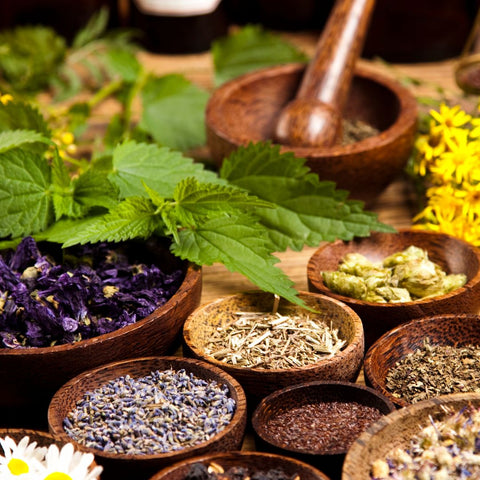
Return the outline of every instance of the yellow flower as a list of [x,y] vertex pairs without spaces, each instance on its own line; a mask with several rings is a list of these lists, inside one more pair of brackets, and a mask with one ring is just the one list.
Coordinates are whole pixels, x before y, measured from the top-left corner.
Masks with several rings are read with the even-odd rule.
[[462,215],[471,221],[476,218],[480,218],[480,183],[473,184],[467,183],[462,184],[462,189],[457,190],[456,197],[462,200]]
[[457,131],[461,127],[465,125],[470,121],[472,117],[462,110],[459,105],[450,108],[445,104],[441,104],[440,109],[440,113],[434,110],[430,110],[430,114],[438,124],[432,127],[431,128],[431,133],[435,134],[448,135],[453,131]]
[[5,95],[0,95],[0,103],[4,104],[4,105],[10,102],[11,101],[13,101],[13,99],[12,95],[8,94],[3,94]]

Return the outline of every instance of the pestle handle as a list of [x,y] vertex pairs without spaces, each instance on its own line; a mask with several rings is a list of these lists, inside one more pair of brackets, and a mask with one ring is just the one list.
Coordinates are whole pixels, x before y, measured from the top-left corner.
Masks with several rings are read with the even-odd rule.
[[312,147],[333,145],[340,135],[342,128],[342,114],[354,72],[355,64],[362,50],[375,0],[337,0],[317,45],[315,55],[306,70],[295,98],[282,111],[277,122],[275,133],[276,141],[285,145]]

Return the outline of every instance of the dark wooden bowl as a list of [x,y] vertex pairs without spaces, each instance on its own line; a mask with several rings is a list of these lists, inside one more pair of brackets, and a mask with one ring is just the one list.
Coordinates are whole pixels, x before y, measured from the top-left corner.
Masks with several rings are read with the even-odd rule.
[[247,468],[250,475],[255,472],[260,471],[266,471],[272,469],[280,469],[287,474],[290,478],[294,478],[295,474],[299,475],[301,480],[328,480],[328,477],[320,471],[310,465],[292,458],[279,455],[261,452],[233,451],[231,452],[219,453],[196,457],[177,463],[160,471],[149,480],[184,480],[192,465],[196,463],[201,463],[207,466],[213,462],[226,470],[235,466]]
[[[53,397],[48,410],[48,422],[51,433],[59,440],[72,442],[78,450],[94,453],[98,464],[104,467],[103,479],[126,478],[145,479],[166,466],[193,456],[214,452],[234,450],[239,449],[243,440],[246,426],[246,401],[244,392],[238,382],[222,370],[204,362],[194,359],[168,356],[164,357],[146,357],[111,363],[83,373],[68,382],[58,390]],[[162,371],[170,368],[174,370],[184,369],[198,377],[207,380],[214,380],[227,386],[231,397],[236,401],[236,408],[233,418],[227,427],[207,441],[185,449],[158,454],[133,455],[109,453],[101,450],[85,447],[71,438],[63,428],[63,419],[75,408],[76,404],[86,392],[100,387],[109,381],[127,374],[134,378],[145,376],[156,370]]]
[[389,371],[399,361],[409,354],[422,347],[426,338],[430,340],[431,345],[443,345],[455,346],[480,345],[480,316],[471,314],[446,314],[416,319],[401,325],[383,335],[371,346],[366,355],[364,363],[364,371],[366,383],[379,391],[399,407],[409,406],[410,402],[403,398],[396,398],[386,387],[386,377]]
[[48,404],[56,390],[67,381],[85,370],[110,362],[140,356],[167,354],[178,337],[186,317],[199,305],[202,287],[202,277],[200,268],[176,258],[164,247],[155,242],[137,242],[135,248],[144,255],[147,262],[159,264],[168,272],[180,268],[185,272],[185,278],[176,293],[164,304],[147,317],[133,324],[113,332],[72,344],[41,348],[17,349],[0,349],[0,382],[2,386],[2,395],[0,395],[0,419],[5,426],[29,426],[46,429]]
[[[267,424],[280,414],[292,409],[297,409],[303,406],[317,403],[340,402],[350,402],[378,409],[384,415],[394,411],[395,407],[392,402],[372,388],[347,382],[308,382],[303,384],[293,385],[274,392],[261,401],[252,415],[252,425],[254,430],[256,443],[263,450],[294,457],[317,467],[333,479],[338,478],[348,446],[341,444],[330,446],[324,450],[318,449],[303,449],[289,445],[285,439],[279,439],[274,437]],[[331,427],[332,435],[335,435],[335,420],[331,419]],[[285,425],[285,433],[293,426]],[[311,425],[306,425],[305,429],[312,429]]]
[[[349,305],[360,317],[364,327],[366,348],[368,349],[381,335],[399,325],[415,318],[448,313],[477,313],[480,308],[480,251],[469,243],[445,234],[427,231],[411,230],[406,229],[395,233],[372,233],[369,237],[356,239],[348,242],[338,241],[321,246],[311,257],[307,266],[308,287],[310,291],[321,293],[337,299]],[[410,302],[382,304],[353,299],[333,292],[323,284],[321,272],[328,270],[337,270],[340,261],[348,252],[359,252],[372,261],[380,261],[389,255],[403,250],[412,244],[427,251],[430,259],[448,273],[465,273],[468,281],[464,286],[444,295]]]
[[373,462],[378,459],[384,459],[393,448],[406,448],[414,436],[423,428],[430,424],[430,416],[433,418],[444,415],[443,407],[447,406],[459,411],[466,405],[471,404],[478,408],[480,404],[480,393],[465,393],[463,394],[452,394],[420,402],[398,410],[380,419],[356,439],[347,453],[344,462],[341,480],[371,480],[370,472]]
[[[186,320],[183,328],[184,352],[186,356],[192,356],[210,363],[224,370],[238,380],[253,403],[272,392],[282,387],[312,380],[333,380],[356,381],[363,362],[364,350],[363,328],[359,317],[350,308],[338,301],[325,296],[301,291],[300,296],[309,306],[322,312],[320,317],[332,322],[332,326],[338,329],[340,337],[347,341],[347,345],[339,352],[333,356],[307,366],[287,369],[266,369],[235,366],[218,360],[206,354],[204,348],[212,330],[229,320],[233,311],[253,311],[272,312],[273,297],[271,293],[256,291],[250,291],[222,298],[196,309]],[[302,308],[281,300],[278,311],[284,314],[301,312]]]
[[[54,443],[60,449],[67,443],[59,440],[49,433],[45,431],[25,429],[21,428],[0,428],[0,438],[10,437],[18,444],[19,441],[27,435],[29,438],[29,443],[36,442],[38,447],[48,447]],[[94,461],[90,467],[91,469],[97,465]],[[3,450],[0,447],[0,455],[4,454]],[[102,477],[97,477],[98,480]]]
[[[362,68],[357,67],[343,116],[347,119],[361,120],[377,128],[380,134],[349,145],[318,148],[283,146],[281,151],[293,151],[297,157],[305,158],[310,169],[319,175],[320,180],[335,181],[338,188],[349,190],[352,198],[372,204],[385,187],[403,171],[412,148],[416,133],[417,119],[417,102],[407,89],[389,78]],[[272,139],[277,118],[284,105],[295,96],[304,71],[305,65],[290,64],[261,70],[244,75],[222,85],[212,95],[206,109],[207,141],[213,158],[219,166],[229,154],[240,146],[246,146],[250,142],[257,142]]]

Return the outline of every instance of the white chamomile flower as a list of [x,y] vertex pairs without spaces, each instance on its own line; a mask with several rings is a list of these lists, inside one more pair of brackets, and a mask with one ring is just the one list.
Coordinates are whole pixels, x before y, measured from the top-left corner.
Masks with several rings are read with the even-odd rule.
[[4,456],[0,456],[0,479],[17,479],[21,480],[36,479],[38,474],[43,468],[42,461],[45,455],[47,447],[37,447],[37,442],[29,443],[29,437],[26,436],[21,439],[18,444],[10,437],[6,436],[5,438],[0,438],[0,444],[3,449]]
[[97,480],[103,469],[101,466],[96,466],[92,469],[90,468],[95,456],[90,453],[75,452],[72,444],[68,443],[59,450],[57,446],[53,444],[49,446],[48,450],[45,457],[45,470],[39,480]]

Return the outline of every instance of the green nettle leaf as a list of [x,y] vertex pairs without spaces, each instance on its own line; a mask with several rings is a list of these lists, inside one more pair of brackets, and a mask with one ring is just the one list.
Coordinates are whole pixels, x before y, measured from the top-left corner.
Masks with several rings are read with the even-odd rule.
[[174,198],[176,202],[176,213],[181,222],[185,225],[194,225],[206,218],[213,216],[218,216],[219,213],[227,213],[240,212],[241,210],[252,209],[256,207],[273,208],[274,205],[259,199],[239,189],[228,186],[199,183],[199,182],[191,177],[180,182],[177,186],[174,193]]
[[115,49],[107,52],[106,55],[106,66],[112,75],[117,75],[126,82],[130,83],[134,83],[141,72],[143,68],[136,57],[134,52],[123,49]]
[[83,229],[68,237],[62,237],[61,232],[57,232],[55,238],[60,239],[65,247],[74,245],[78,243],[83,244],[89,242],[96,243],[94,242],[107,241],[118,242],[135,238],[149,238],[161,225],[161,220],[160,216],[156,214],[156,208],[148,198],[132,197],[120,203],[107,214],[97,218],[96,221],[88,225]]
[[280,268],[274,266],[279,260],[271,254],[270,245],[265,236],[265,230],[260,226],[256,224],[255,219],[249,217],[229,216],[221,216],[206,221],[200,226],[194,229],[180,230],[179,235],[180,241],[173,244],[171,249],[173,253],[181,258],[189,260],[200,265],[210,265],[216,262],[221,262],[231,271],[239,272],[244,275],[256,285],[267,292],[275,293],[294,303],[301,304],[292,282]]
[[118,188],[108,180],[107,174],[93,169],[89,169],[73,181],[75,201],[87,208],[98,206],[108,208],[112,208],[116,206],[118,202]]
[[56,75],[58,69],[65,59],[66,51],[66,45],[65,40],[49,27],[37,26],[20,26],[10,30],[8,29],[0,32],[0,74],[12,87],[17,92],[34,94],[48,87],[50,79]]
[[215,71],[215,82],[217,86],[242,74],[258,69],[274,65],[296,62],[308,62],[308,57],[278,35],[264,30],[260,26],[248,25],[235,33],[214,41],[212,45],[212,52]]
[[332,241],[336,239],[350,240],[355,236],[368,236],[372,230],[381,231],[395,231],[391,227],[379,222],[376,214],[363,211],[363,206],[360,202],[347,200],[347,191],[335,190],[334,182],[321,182],[316,174],[308,173],[304,166],[305,160],[292,158],[292,153],[280,154],[280,147],[260,143],[239,149],[224,162],[219,175],[230,183],[248,191],[260,198],[276,204],[278,208],[272,210],[259,208],[256,212],[262,225],[268,230],[270,240],[275,246],[275,251],[285,251],[288,247],[299,251],[304,245],[315,246],[324,241]]
[[55,219],[58,220],[64,216],[71,217],[77,217],[81,216],[83,212],[79,206],[75,204],[73,197],[73,191],[72,182],[63,160],[59,156],[56,152],[52,162],[52,172],[51,176],[52,186],[52,196],[55,214]]
[[114,151],[113,158],[113,170],[107,178],[119,188],[121,198],[133,196],[148,196],[141,182],[145,181],[147,185],[163,197],[172,198],[176,184],[187,177],[194,177],[203,182],[226,183],[219,180],[215,173],[205,170],[201,164],[194,163],[192,159],[184,157],[180,152],[173,151],[168,148],[155,145],[141,144],[131,141],[119,145]]
[[108,8],[104,7],[95,13],[89,20],[85,27],[78,31],[75,36],[72,43],[72,46],[75,50],[82,47],[101,36],[106,30],[108,25],[109,13]]
[[28,150],[17,148],[0,154],[0,212],[2,212],[2,221],[0,225],[0,237],[16,237],[28,235],[45,229],[53,220],[53,206],[49,191],[51,180],[51,172],[47,161],[42,157]]
[[207,92],[194,85],[181,75],[172,74],[161,77],[150,76],[143,88],[141,94],[143,107],[141,119],[139,124],[140,128],[148,132],[157,143],[177,150],[184,151],[197,146],[204,145],[206,141],[205,130],[204,113],[209,96]]
[[51,132],[44,118],[37,108],[34,107],[30,104],[23,102],[11,101],[4,104],[0,102],[0,131],[11,130],[28,130],[37,132],[48,138],[51,138]]
[[9,130],[7,131],[0,132],[0,153],[4,152],[11,149],[16,148],[27,143],[36,143],[38,142],[47,143],[51,142],[40,133],[28,130]]

